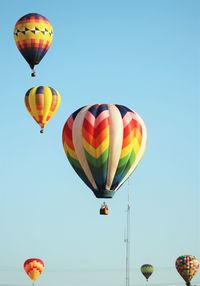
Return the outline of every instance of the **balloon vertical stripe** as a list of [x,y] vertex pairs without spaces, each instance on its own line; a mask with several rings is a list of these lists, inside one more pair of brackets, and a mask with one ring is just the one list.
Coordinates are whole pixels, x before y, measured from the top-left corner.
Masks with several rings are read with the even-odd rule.
[[133,164],[139,151],[140,147],[140,141],[136,136],[137,134],[134,129],[141,130],[141,128],[140,124],[133,119],[133,112],[130,112],[128,108],[124,107],[118,106],[120,112],[123,117],[123,127],[124,125],[123,134],[123,140],[121,154],[119,162],[113,182],[112,188],[116,188],[119,184],[125,177]]
[[[90,189],[92,186],[86,176],[78,160],[77,154],[76,154],[73,142],[72,127],[73,129],[74,120],[76,117],[77,113],[75,113],[70,116],[65,124],[65,132],[63,132],[62,137],[64,149],[67,155],[67,157],[69,161],[73,167],[76,172]],[[67,141],[67,145],[66,143]]]
[[[83,145],[87,161],[96,184],[99,189],[105,189],[108,159],[109,154],[108,150],[109,144],[109,117],[108,108],[104,105],[97,105],[92,107],[86,112],[83,124],[83,128],[82,132],[83,136]],[[84,137],[84,133],[86,133],[87,131],[90,135],[90,141],[87,141],[87,137]]]

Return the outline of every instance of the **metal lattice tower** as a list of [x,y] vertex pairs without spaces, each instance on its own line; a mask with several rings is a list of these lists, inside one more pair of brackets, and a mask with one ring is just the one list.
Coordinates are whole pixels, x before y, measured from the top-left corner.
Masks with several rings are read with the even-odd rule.
[[126,232],[126,236],[125,240],[126,246],[126,286],[130,286],[130,205],[129,198],[130,188],[129,179],[128,181],[128,194],[127,211],[127,219],[126,224],[127,222]]

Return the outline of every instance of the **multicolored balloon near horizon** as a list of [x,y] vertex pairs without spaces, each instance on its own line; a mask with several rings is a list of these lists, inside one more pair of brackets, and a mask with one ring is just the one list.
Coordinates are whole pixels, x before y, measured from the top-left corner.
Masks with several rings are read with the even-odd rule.
[[31,258],[27,259],[24,263],[24,269],[27,274],[30,278],[30,279],[34,281],[39,278],[39,277],[43,271],[44,269],[44,264],[42,260],[38,258]]
[[150,264],[145,264],[141,266],[141,271],[142,273],[145,277],[148,282],[149,277],[152,275],[152,274],[154,270],[153,266]]
[[62,134],[62,139],[65,152],[69,161],[76,172],[79,176],[93,192],[97,198],[111,198],[120,187],[136,168],[144,153],[146,145],[147,135],[145,124],[141,118],[137,113],[126,107],[121,105],[107,104],[96,104],[83,107],[74,112],[67,120],[64,126]]
[[51,87],[45,86],[37,86],[30,89],[26,92],[25,99],[25,104],[28,111],[34,119],[40,126],[41,127],[41,131],[39,132],[43,133],[43,130],[45,126],[48,122],[54,115],[59,107],[61,99],[59,92],[55,89]]
[[178,272],[182,277],[185,281],[188,286],[190,285],[190,282],[194,276],[197,272],[199,268],[200,263],[199,262],[196,258],[195,256],[191,255],[185,255],[178,257],[176,260],[175,265]]
[[32,76],[35,76],[34,66],[40,63],[40,62],[48,50],[51,44],[53,37],[53,29],[48,19],[41,15],[36,13],[32,13],[25,15],[18,20],[15,26],[14,31],[14,37],[17,47],[22,55],[31,67],[32,71]]

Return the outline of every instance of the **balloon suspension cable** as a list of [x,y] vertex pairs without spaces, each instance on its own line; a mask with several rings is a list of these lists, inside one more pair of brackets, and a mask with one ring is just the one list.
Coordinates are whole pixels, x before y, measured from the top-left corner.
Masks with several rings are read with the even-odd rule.
[[125,240],[126,246],[126,286],[130,286],[130,203],[129,199],[130,191],[130,183],[128,178],[128,187],[127,204],[127,223],[126,236]]

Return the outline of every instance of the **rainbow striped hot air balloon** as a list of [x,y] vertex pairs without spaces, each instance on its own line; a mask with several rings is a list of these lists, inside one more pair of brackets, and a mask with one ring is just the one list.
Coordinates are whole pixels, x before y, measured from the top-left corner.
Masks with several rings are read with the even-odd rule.
[[145,151],[147,135],[145,126],[143,121],[137,113],[122,105],[106,104],[96,104],[83,107],[74,112],[67,120],[63,128],[62,139],[65,152],[69,161],[76,172],[93,192],[97,198],[111,198],[134,170],[135,170]]
[[39,278],[44,269],[44,264],[42,260],[38,258],[28,258],[24,263],[24,269],[27,274],[34,283],[35,281],[35,280]]
[[31,67],[32,71],[32,76],[35,76],[34,66],[40,63],[42,59],[47,52],[51,44],[53,37],[53,29],[48,19],[41,15],[36,13],[30,13],[25,15],[18,20],[15,26],[14,31],[14,37],[17,47],[22,55]]

